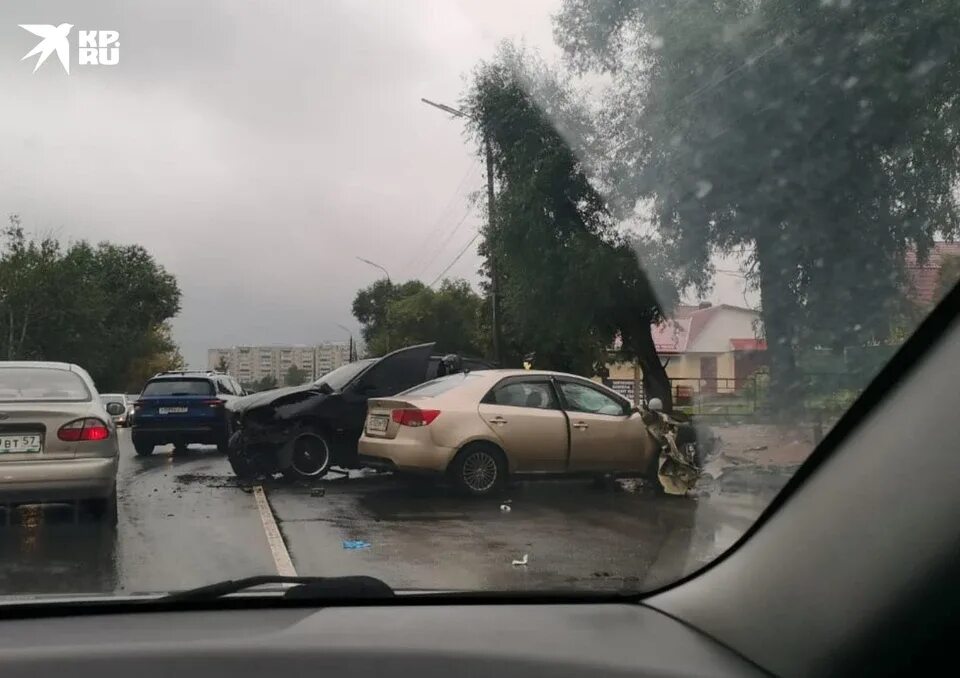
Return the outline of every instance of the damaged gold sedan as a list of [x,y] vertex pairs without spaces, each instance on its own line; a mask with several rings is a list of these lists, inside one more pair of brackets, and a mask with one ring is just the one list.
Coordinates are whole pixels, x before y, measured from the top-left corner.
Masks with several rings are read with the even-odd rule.
[[648,408],[637,408],[613,391],[584,378],[565,373],[525,370],[485,370],[441,377],[388,398],[371,398],[358,452],[360,464],[404,473],[433,475],[447,478],[467,494],[486,495],[499,489],[510,475],[545,474],[629,475],[645,477],[669,494],[683,494],[693,488],[700,473],[700,458],[692,425]]

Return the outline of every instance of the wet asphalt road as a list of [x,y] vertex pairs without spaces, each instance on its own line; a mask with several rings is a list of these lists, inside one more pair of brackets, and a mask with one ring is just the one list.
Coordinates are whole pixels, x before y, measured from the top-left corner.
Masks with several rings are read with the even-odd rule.
[[[298,575],[370,574],[397,588],[434,589],[651,588],[692,571],[730,546],[770,501],[776,489],[768,485],[734,492],[715,491],[695,499],[668,497],[578,479],[515,483],[502,498],[472,500],[431,485],[413,485],[393,477],[360,473],[358,477],[328,476],[319,490],[273,483],[264,490]],[[0,594],[133,592],[183,589],[223,579],[277,572],[253,494],[237,485],[224,458],[214,448],[192,447],[186,455],[173,456],[169,448],[159,448],[150,458],[135,457],[127,431],[121,431],[118,526],[106,527],[66,506],[22,507],[12,512],[0,511]],[[527,566],[511,565],[526,554]],[[356,542],[361,548],[347,549],[344,542]]]

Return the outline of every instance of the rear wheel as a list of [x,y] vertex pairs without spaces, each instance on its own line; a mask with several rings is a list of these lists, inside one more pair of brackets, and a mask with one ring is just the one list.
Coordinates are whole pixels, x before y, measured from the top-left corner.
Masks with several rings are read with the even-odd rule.
[[258,474],[256,468],[247,455],[242,435],[239,431],[232,434],[228,443],[227,458],[233,471],[238,478],[242,480],[252,480],[256,478]]
[[148,456],[152,454],[155,446],[153,442],[148,440],[139,439],[135,437],[133,440],[133,444],[136,454],[140,456]]
[[484,496],[494,493],[502,487],[506,478],[506,463],[502,452],[495,446],[484,443],[470,444],[459,452],[450,466],[450,475],[452,480],[461,491],[474,496]]
[[312,481],[323,477],[329,469],[332,457],[329,442],[323,434],[305,430],[294,437],[290,467],[283,469],[283,474],[290,479],[300,481]]

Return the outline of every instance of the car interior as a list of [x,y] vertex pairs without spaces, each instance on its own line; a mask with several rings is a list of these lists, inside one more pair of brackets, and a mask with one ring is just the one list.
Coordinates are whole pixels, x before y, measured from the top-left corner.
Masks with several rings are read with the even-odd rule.
[[955,289],[890,362],[756,522],[722,557],[674,584],[638,597],[619,594],[476,594],[442,593],[384,598],[303,596],[288,599],[253,596],[75,603],[50,607],[28,600],[0,607],[0,666],[5,676],[247,675],[264,673],[445,676],[460,672],[506,676],[553,675],[884,675],[925,673],[946,660],[956,626],[958,547],[960,543],[960,457],[956,440],[957,367],[960,362],[959,291]]

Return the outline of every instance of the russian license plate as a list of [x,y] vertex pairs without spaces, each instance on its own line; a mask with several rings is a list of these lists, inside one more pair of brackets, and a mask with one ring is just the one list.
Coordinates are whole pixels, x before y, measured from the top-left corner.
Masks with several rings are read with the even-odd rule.
[[381,433],[386,431],[388,426],[389,418],[383,415],[373,415],[368,418],[367,431],[374,433]]
[[7,453],[11,454],[20,453],[38,453],[42,451],[41,442],[41,438],[39,434],[5,434],[0,436],[0,454]]
[[159,407],[158,410],[159,414],[163,415],[168,414],[181,414],[189,412],[187,407]]

